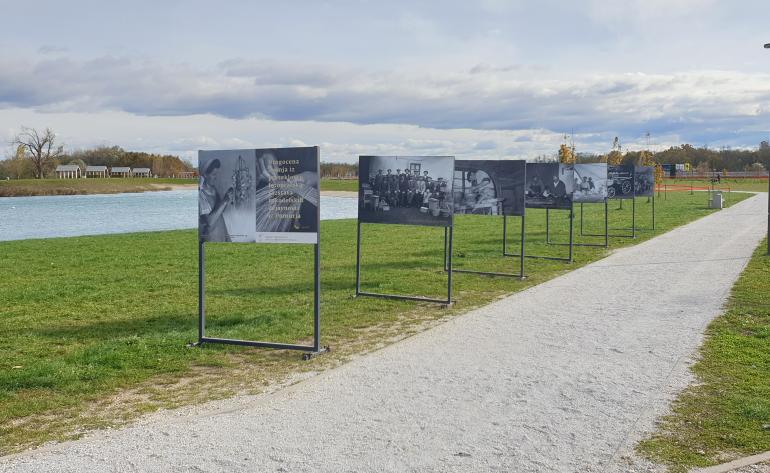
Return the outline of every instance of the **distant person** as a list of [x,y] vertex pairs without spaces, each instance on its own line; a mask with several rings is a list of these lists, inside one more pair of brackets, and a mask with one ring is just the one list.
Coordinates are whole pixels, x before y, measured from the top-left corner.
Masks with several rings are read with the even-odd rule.
[[200,185],[199,200],[199,207],[200,211],[199,220],[200,232],[204,241],[217,242],[231,242],[229,234],[223,215],[224,211],[233,199],[234,191],[231,186],[223,196],[217,192],[217,181],[221,164],[217,158],[208,163],[205,167],[202,174],[202,181]]

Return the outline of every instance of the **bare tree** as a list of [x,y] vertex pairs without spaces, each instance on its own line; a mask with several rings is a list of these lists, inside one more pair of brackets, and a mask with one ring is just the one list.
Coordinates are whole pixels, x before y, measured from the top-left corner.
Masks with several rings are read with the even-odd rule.
[[63,154],[63,146],[56,146],[55,141],[56,135],[50,128],[46,128],[44,132],[40,132],[33,128],[22,127],[22,131],[14,137],[11,144],[19,147],[23,147],[25,153],[31,161],[33,165],[33,173],[35,178],[42,179],[44,176],[46,166],[54,160]]

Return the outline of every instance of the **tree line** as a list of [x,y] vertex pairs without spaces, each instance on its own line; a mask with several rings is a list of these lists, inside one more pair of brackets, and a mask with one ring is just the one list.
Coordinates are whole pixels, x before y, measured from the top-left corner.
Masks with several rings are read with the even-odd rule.
[[40,130],[22,127],[22,131],[13,138],[10,143],[13,151],[11,155],[0,161],[0,179],[12,178],[21,179],[54,177],[56,167],[61,164],[78,165],[83,173],[88,165],[114,167],[149,168],[153,176],[164,177],[178,176],[183,172],[195,171],[195,167],[189,162],[174,155],[163,155],[143,152],[127,151],[118,146],[102,146],[91,149],[76,150],[68,152],[57,142],[55,133],[50,129]]
[[614,149],[607,154],[587,153],[574,153],[574,150],[563,144],[559,151],[558,156],[560,162],[607,162],[611,164],[633,164],[644,165],[667,164],[682,164],[689,163],[692,170],[702,173],[715,172],[732,172],[747,171],[762,172],[770,168],[770,143],[763,141],[756,149],[711,149],[707,147],[695,147],[689,144],[673,146],[661,151],[653,152],[644,150],[622,152],[618,149]]
[[[47,128],[42,131],[23,127],[21,132],[12,139],[13,154],[0,161],[0,179],[44,178],[53,176],[56,167],[60,164],[77,164],[84,172],[87,165],[94,165],[150,168],[153,175],[161,177],[169,177],[197,170],[190,162],[173,155],[164,155],[141,152],[127,151],[118,146],[102,146],[97,148],[65,152],[63,146],[57,143],[55,133]],[[759,172],[770,169],[770,142],[762,141],[757,149],[713,149],[684,144],[656,152],[643,150],[622,152],[619,141],[616,137],[611,151],[606,154],[590,153],[576,153],[574,146],[560,145],[557,156],[559,162],[574,163],[606,162],[612,164],[629,164],[648,165],[689,163],[692,169],[700,173],[715,172],[754,171]],[[357,178],[358,164],[338,163],[321,163],[321,176],[327,178]],[[539,156],[534,161],[549,161],[547,157]]]

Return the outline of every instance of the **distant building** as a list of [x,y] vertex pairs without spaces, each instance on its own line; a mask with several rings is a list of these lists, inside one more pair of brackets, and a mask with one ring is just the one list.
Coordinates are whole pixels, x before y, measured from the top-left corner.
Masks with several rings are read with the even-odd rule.
[[192,179],[197,177],[197,172],[193,171],[181,171],[177,177],[184,179]]
[[110,173],[112,177],[131,177],[132,175],[132,169],[129,167],[112,167]]
[[58,165],[55,171],[58,179],[76,179],[81,177],[81,168],[77,165]]
[[132,172],[134,178],[135,177],[151,177],[151,172],[150,168],[134,168]]
[[85,176],[87,178],[91,177],[92,178],[104,178],[109,177],[108,170],[107,166],[90,166],[90,165],[86,167]]

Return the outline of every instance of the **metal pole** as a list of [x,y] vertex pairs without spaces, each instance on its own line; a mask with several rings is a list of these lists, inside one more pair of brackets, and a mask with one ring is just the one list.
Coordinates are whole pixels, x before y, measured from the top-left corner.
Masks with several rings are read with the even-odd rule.
[[505,256],[507,252],[507,216],[503,214],[503,256]]
[[320,342],[320,261],[320,230],[319,228],[318,241],[314,246],[314,343],[313,347],[315,352],[319,352],[321,347]]
[[573,233],[572,229],[575,225],[575,206],[574,201],[569,210],[569,261],[571,264],[572,260],[573,237]]
[[583,204],[581,201],[580,206],[580,235],[582,236],[584,235],[583,230]]
[[632,238],[635,238],[635,233],[636,229],[635,224],[635,195],[632,201]]
[[652,229],[655,230],[655,196],[653,192],[652,201]]
[[[450,304],[452,303],[452,264],[453,228],[451,225],[449,228],[449,244],[448,273],[448,280],[447,299],[447,303]],[[445,234],[446,232],[446,226],[445,228]]]
[[362,222],[358,221],[357,228],[357,241],[356,264],[356,296],[360,295],[360,286],[361,262],[360,264],[361,256],[361,223]]
[[205,242],[199,239],[199,273],[198,277],[199,289],[198,293],[199,297],[199,339],[198,343],[201,344],[203,339],[205,336]]
[[449,272],[448,259],[447,249],[448,245],[448,227],[444,227],[444,251],[443,262],[444,270]]
[[525,213],[522,213],[521,220],[521,237],[520,260],[520,274],[523,279],[524,277],[524,270],[525,248]]
[[546,242],[547,244],[550,243],[549,223],[549,210],[550,209],[546,208]]
[[770,255],[770,174],[769,172],[768,179],[768,235],[767,233],[768,239],[768,249],[767,254]]
[[608,199],[605,199],[605,248],[609,247],[608,216]]

